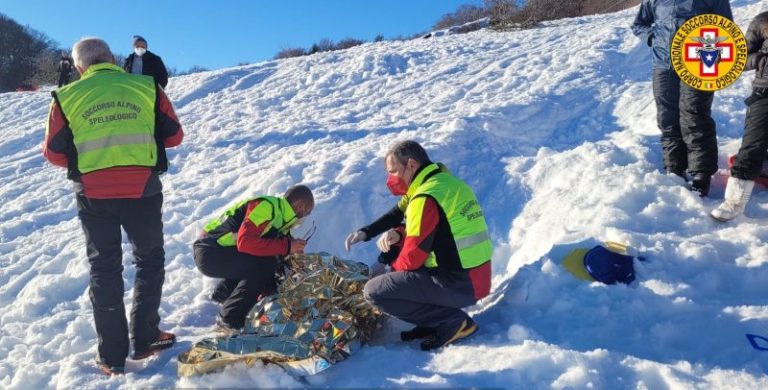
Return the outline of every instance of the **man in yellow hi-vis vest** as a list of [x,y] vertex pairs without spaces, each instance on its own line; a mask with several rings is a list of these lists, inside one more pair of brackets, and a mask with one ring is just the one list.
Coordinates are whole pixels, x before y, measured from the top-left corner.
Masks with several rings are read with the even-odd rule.
[[219,216],[206,224],[200,237],[193,245],[194,259],[199,270],[206,276],[223,279],[214,290],[211,298],[223,305],[216,319],[217,330],[222,333],[234,333],[243,328],[247,314],[258,301],[258,297],[270,295],[276,290],[275,277],[281,259],[290,254],[302,254],[307,241],[290,236],[291,230],[298,228],[314,208],[314,196],[310,188],[304,185],[296,185],[288,189],[283,197],[261,196],[239,201],[233,204]]
[[385,312],[417,326],[411,330],[401,333],[403,341],[425,338],[420,347],[427,350],[441,347],[473,334],[477,329],[475,322],[461,309],[488,295],[490,291],[492,244],[482,210],[471,188],[440,164],[432,163],[423,147],[414,141],[403,141],[394,145],[385,156],[385,167],[388,173],[387,185],[393,195],[403,196],[394,208],[371,224],[349,235],[345,244],[348,250],[351,245],[384,233],[377,243],[380,250],[379,262],[388,264],[395,271],[374,277],[366,284],[364,293],[369,302],[380,307]]
[[179,145],[183,137],[183,130],[166,95],[151,77],[128,74],[114,64],[114,58],[107,44],[99,38],[84,38],[73,46],[74,65],[82,75],[81,79],[54,91],[43,148],[45,158],[55,165],[68,168],[68,178],[74,182],[79,216],[87,243],[87,254],[90,267],[90,295],[98,340],[98,366],[106,374],[122,374],[129,349],[129,331],[123,300],[121,226],[133,247],[136,269],[134,288],[134,303],[131,310],[130,337],[133,344],[133,359],[143,359],[174,344],[175,335],[159,330],[160,317],[158,312],[164,279],[164,247],[161,207],[163,199],[159,174],[167,170],[165,148]]

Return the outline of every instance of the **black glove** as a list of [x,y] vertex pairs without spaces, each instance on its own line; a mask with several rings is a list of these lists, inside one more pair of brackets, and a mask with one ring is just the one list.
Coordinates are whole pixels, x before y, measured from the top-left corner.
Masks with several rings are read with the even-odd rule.
[[397,258],[399,254],[401,248],[399,247],[394,247],[393,249],[388,252],[381,252],[376,260],[380,263],[386,265],[391,265]]

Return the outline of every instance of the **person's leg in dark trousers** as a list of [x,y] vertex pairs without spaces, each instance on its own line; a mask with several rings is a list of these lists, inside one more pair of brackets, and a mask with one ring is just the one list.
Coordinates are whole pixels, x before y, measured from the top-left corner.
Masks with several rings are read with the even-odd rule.
[[461,308],[469,306],[475,303],[474,292],[471,282],[467,275],[436,275],[425,269],[415,271],[397,272],[391,272],[374,278],[368,281],[363,289],[366,300],[388,314],[419,326],[431,328],[438,328],[442,326],[455,326],[469,317]]
[[87,255],[90,266],[90,295],[98,340],[99,359],[108,366],[123,367],[129,351],[128,329],[123,300],[124,293],[120,221],[119,220],[119,199],[89,199],[82,195],[77,195],[78,213],[86,239]]
[[685,177],[685,173],[688,167],[688,151],[681,132],[680,121],[680,81],[673,69],[654,69],[652,86],[657,110],[657,124],[661,132],[661,141],[663,153],[663,161],[666,171]]
[[763,163],[766,158],[768,147],[768,91],[756,90],[752,94],[746,101],[747,105],[747,110],[745,124],[745,131],[736,160],[731,170],[731,175],[736,178],[743,180],[748,180],[753,181],[760,173],[762,169]]
[[681,83],[680,90],[680,127],[688,152],[688,169],[693,175],[700,173],[710,177],[717,171],[718,149],[715,122],[712,117],[711,108],[713,102],[714,92],[700,91]]
[[241,281],[238,279],[224,279],[218,283],[211,295],[212,300],[219,303],[223,303],[232,293],[239,283]]
[[[245,323],[245,318],[253,307],[258,301],[259,296],[270,294],[274,289],[276,267],[272,267],[270,264],[264,264],[264,268],[260,271],[240,281],[228,299],[223,302],[220,312],[221,316],[227,324],[234,328],[242,328]],[[269,261],[264,262],[269,263]]]
[[231,328],[240,328],[244,326],[245,317],[257,301],[259,295],[266,295],[272,293],[275,288],[275,276],[278,266],[278,256],[259,257],[239,252],[235,247],[223,247],[203,243],[199,241],[194,244],[194,257],[198,268],[204,275],[215,278],[238,279],[238,283],[228,298],[224,301],[220,310],[220,315]]
[[150,344],[156,340],[160,332],[159,327],[160,317],[158,312],[162,295],[165,271],[165,259],[162,216],[162,207],[163,197],[161,193],[153,196],[139,199],[122,199],[121,218],[122,225],[133,248],[134,263],[136,267],[136,273],[134,285],[133,304],[131,312],[131,334],[135,351],[144,351],[148,349]]

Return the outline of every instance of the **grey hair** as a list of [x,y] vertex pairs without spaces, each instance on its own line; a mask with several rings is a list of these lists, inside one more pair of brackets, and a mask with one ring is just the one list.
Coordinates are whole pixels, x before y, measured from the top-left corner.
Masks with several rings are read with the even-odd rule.
[[406,140],[404,141],[400,141],[396,143],[390,148],[385,157],[391,155],[401,164],[406,165],[409,159],[413,159],[422,166],[432,163],[424,148],[418,143],[412,140]]
[[102,63],[113,63],[114,59],[113,55],[109,47],[105,41],[96,37],[84,37],[73,45],[72,54],[75,65],[83,71],[92,65]]

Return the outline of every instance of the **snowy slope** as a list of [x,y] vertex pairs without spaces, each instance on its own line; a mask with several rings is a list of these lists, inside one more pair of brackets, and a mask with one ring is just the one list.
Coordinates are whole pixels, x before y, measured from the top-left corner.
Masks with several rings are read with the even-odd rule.
[[[168,91],[188,135],[183,145],[170,152],[172,170],[164,177],[167,272],[161,311],[164,326],[180,336],[181,343],[140,370],[118,378],[105,378],[89,365],[97,350],[87,293],[88,273],[83,236],[76,218],[74,197],[62,171],[44,162],[39,152],[50,96],[44,92],[0,94],[0,286],[0,388],[291,387],[465,386],[545,388],[768,388],[768,353],[752,349],[744,334],[768,335],[768,191],[755,192],[746,217],[729,224],[717,224],[706,215],[721,198],[725,180],[716,177],[712,198],[702,200],[685,189],[680,179],[663,174],[651,89],[649,52],[628,30],[636,8],[620,13],[553,22],[537,30],[506,33],[478,32],[426,40],[369,44],[344,51],[263,63],[173,78]],[[251,194],[276,193],[299,181],[315,189],[319,203],[313,216],[320,227],[308,247],[372,263],[376,253],[371,242],[344,253],[343,237],[389,208],[395,200],[386,190],[382,155],[389,144],[407,137],[423,142],[435,160],[444,162],[475,189],[486,212],[495,245],[493,295],[471,309],[482,328],[471,340],[429,354],[417,351],[419,345],[398,343],[396,333],[407,325],[395,322],[376,342],[340,364],[303,382],[274,367],[231,367],[217,375],[177,379],[175,357],[210,330],[217,307],[205,298],[214,281],[202,277],[194,267],[190,247],[203,223],[235,199]],[[630,286],[605,286],[577,281],[559,266],[562,255],[574,246],[591,245],[595,239],[626,241],[644,252],[649,261],[637,265],[638,281]],[[716,96],[714,109],[723,159],[738,149],[745,109],[741,99],[748,93],[751,75]],[[757,0],[732,1],[737,21],[743,27],[764,6]],[[129,245],[124,243],[126,287],[134,282]]]

